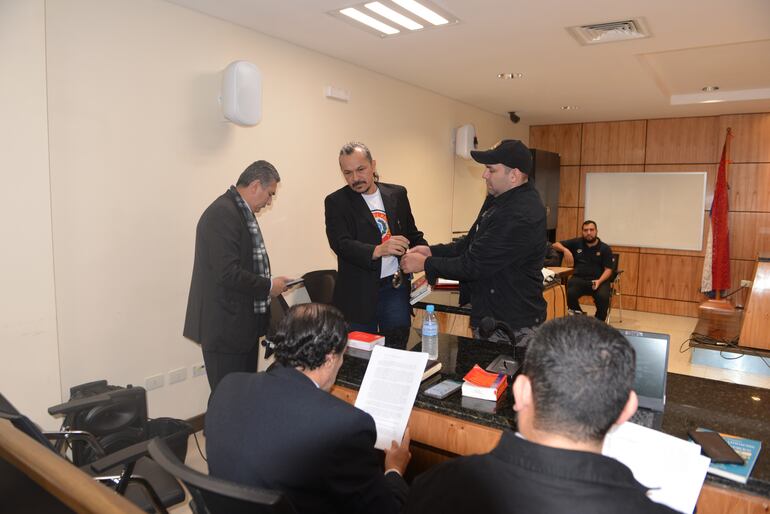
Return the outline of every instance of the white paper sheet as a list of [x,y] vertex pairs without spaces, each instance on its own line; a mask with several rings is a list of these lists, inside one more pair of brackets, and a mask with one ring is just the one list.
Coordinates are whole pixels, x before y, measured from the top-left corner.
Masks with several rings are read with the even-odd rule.
[[374,419],[377,431],[376,449],[390,448],[392,440],[400,444],[416,397],[428,357],[428,353],[400,350],[377,345],[371,352],[371,357],[354,406],[370,414]]
[[700,455],[700,446],[658,431],[627,422],[618,427],[614,427],[606,436],[602,453],[618,460],[630,468],[638,482],[651,489],[648,494],[653,501],[664,504],[680,512],[690,513],[694,511],[711,459]]

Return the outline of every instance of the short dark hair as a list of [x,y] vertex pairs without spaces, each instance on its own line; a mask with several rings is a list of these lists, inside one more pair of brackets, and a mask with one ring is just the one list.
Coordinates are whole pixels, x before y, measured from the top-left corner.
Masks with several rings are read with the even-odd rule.
[[301,368],[307,370],[313,370],[323,365],[327,354],[331,353],[338,354],[344,352],[347,341],[348,327],[341,312],[336,308],[330,305],[315,303],[307,303],[292,306],[280,324],[275,335],[272,340],[275,346],[276,361],[284,366]]
[[269,186],[274,182],[280,182],[280,177],[276,168],[270,163],[264,160],[258,160],[251,164],[242,172],[237,181],[236,186],[245,187],[258,180],[263,187]]
[[522,372],[531,380],[534,405],[534,425],[536,429],[559,434],[576,441],[601,441],[621,413],[628,400],[635,374],[635,351],[623,335],[609,325],[588,316],[569,316],[549,321],[536,330],[528,348]]
[[[371,152],[367,146],[363,143],[355,141],[352,141],[345,144],[340,150],[339,155],[339,159],[344,155],[350,155],[358,149],[362,151],[369,162],[372,163],[373,160]],[[378,182],[380,177],[376,169],[373,174],[375,182]]]
[[598,227],[595,221],[591,220],[585,220],[581,226],[581,229],[587,225],[589,224],[593,224],[595,229],[599,230],[598,229]]

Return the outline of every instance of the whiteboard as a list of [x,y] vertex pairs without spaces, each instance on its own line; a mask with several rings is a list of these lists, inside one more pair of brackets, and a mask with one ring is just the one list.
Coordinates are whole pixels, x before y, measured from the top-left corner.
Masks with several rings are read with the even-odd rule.
[[640,172],[586,173],[585,218],[596,221],[600,238],[612,245],[701,251],[703,241],[704,211],[708,208],[705,203],[707,173],[701,172]]

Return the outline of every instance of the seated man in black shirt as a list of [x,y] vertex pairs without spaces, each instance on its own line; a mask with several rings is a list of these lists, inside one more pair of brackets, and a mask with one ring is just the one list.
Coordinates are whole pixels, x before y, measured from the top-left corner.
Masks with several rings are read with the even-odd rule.
[[597,224],[591,220],[586,220],[582,226],[582,237],[554,243],[553,248],[563,253],[566,258],[574,260],[574,275],[569,279],[567,287],[567,301],[569,310],[582,312],[579,303],[579,297],[586,295],[592,295],[596,306],[596,318],[606,321],[610,299],[610,284],[609,279],[612,273],[612,249],[597,237]]
[[604,437],[613,424],[624,423],[637,409],[637,397],[632,389],[635,373],[635,354],[630,344],[617,330],[606,324],[583,315],[552,319],[535,331],[525,358],[522,372],[515,380],[513,386],[518,433],[505,429],[497,446],[488,454],[459,457],[438,465],[420,476],[413,482],[405,509],[406,514],[440,513],[531,514],[659,514],[676,512],[652,501],[646,496],[646,488],[635,479],[630,469],[617,460],[601,455]]

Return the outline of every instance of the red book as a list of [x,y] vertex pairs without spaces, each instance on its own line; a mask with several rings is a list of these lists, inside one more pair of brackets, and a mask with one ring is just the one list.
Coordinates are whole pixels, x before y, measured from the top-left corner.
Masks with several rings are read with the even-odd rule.
[[462,395],[469,397],[495,401],[499,399],[505,391],[507,386],[507,375],[504,373],[495,373],[486,371],[477,364],[465,375],[462,390]]
[[367,351],[371,351],[374,346],[379,345],[384,345],[385,341],[385,336],[358,331],[353,331],[348,334],[347,346],[353,348],[359,349]]

